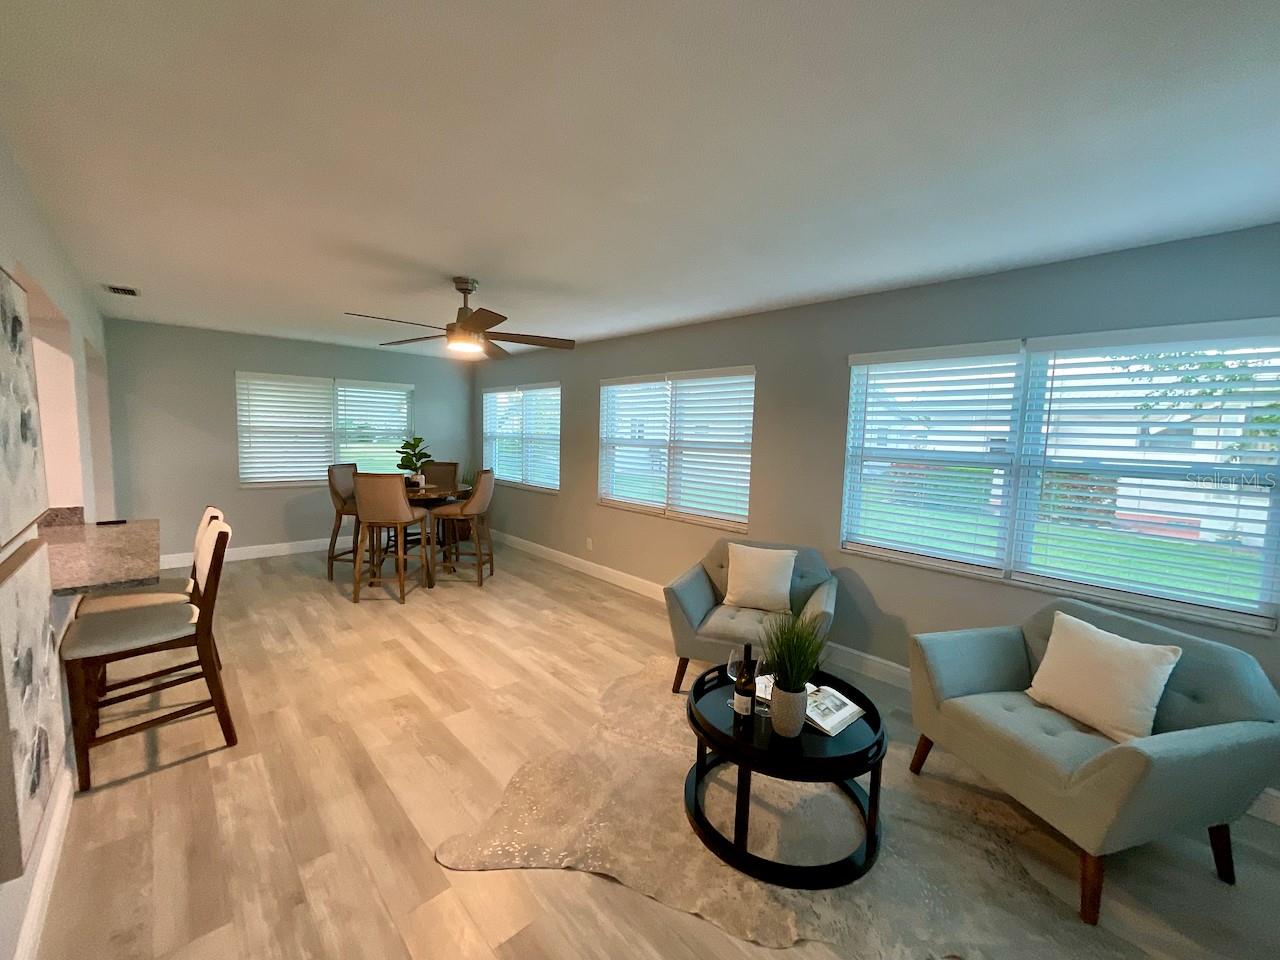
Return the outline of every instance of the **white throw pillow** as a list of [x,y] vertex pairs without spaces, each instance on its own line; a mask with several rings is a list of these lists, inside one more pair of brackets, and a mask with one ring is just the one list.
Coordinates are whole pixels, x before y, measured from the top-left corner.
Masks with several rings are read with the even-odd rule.
[[743,607],[775,612],[790,612],[790,588],[797,550],[761,548],[731,543],[727,547],[729,556],[727,589],[724,603],[730,606]]
[[1138,643],[1104,630],[1057,610],[1045,656],[1026,693],[1037,702],[1054,709],[1118,741],[1150,735],[1158,704],[1170,675],[1182,653],[1181,647]]

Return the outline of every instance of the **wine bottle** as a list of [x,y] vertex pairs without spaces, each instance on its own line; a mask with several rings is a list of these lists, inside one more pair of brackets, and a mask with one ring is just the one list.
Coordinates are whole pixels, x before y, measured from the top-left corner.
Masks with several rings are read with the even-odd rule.
[[743,660],[734,686],[733,707],[735,714],[740,718],[750,718],[754,712],[756,692],[756,686],[751,644],[747,643],[744,647]]

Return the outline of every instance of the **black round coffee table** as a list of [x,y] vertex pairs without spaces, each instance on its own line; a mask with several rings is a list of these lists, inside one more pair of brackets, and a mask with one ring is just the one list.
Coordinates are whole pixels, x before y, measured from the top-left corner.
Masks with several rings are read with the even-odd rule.
[[[790,888],[823,889],[848,884],[865,874],[875,862],[880,843],[879,801],[882,761],[887,751],[887,742],[879,712],[868,696],[852,685],[826,673],[815,675],[814,684],[836,689],[864,709],[865,713],[833,738],[807,725],[797,738],[783,738],[774,733],[769,718],[756,714],[748,725],[737,729],[729,702],[733,685],[723,665],[705,671],[695,680],[687,701],[687,719],[698,740],[696,759],[685,780],[685,808],[692,827],[705,846],[726,863],[757,879]],[[854,803],[867,827],[863,843],[845,858],[820,865],[786,864],[755,855],[747,850],[751,781],[752,772],[792,781],[832,783]],[[724,762],[738,765],[735,826],[732,840],[722,834],[707,820],[699,790],[709,771]],[[870,772],[870,792],[863,789],[854,778]]]

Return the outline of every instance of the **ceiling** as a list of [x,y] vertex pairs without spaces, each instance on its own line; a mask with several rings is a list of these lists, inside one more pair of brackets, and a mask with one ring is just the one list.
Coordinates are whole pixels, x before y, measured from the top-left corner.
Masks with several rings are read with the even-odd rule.
[[511,316],[510,330],[587,339],[1277,221],[1280,217],[1280,3],[1194,0],[804,0],[661,0],[573,3],[316,0],[300,5],[241,0],[8,0],[0,37],[0,128],[85,281],[137,286],[137,301],[98,292],[102,312],[112,316],[363,345],[404,336],[404,326],[342,317],[347,310],[447,323],[460,301],[447,278],[465,272],[481,282],[473,303]]

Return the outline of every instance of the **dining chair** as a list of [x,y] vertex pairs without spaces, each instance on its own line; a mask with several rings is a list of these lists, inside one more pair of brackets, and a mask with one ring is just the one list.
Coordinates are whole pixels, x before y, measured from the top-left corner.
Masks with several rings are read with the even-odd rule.
[[459,463],[446,461],[432,461],[422,465],[421,472],[427,485],[438,487],[445,490],[452,491],[457,489],[458,481]]
[[[75,618],[67,629],[60,651],[67,684],[79,787],[81,791],[91,789],[89,751],[93,747],[213,708],[228,748],[238,743],[214,646],[213,619],[226,549],[232,528],[220,519],[210,523],[195,560],[194,581],[190,602],[158,604],[95,613]],[[209,697],[152,718],[99,735],[100,709],[198,680],[205,680]],[[104,683],[107,664],[185,647],[195,649],[195,659],[112,683]],[[107,695],[141,684],[150,685],[130,692]]]
[[193,549],[191,570],[188,576],[162,577],[158,583],[141,587],[104,591],[85,595],[76,608],[75,615],[80,616],[151,605],[189,602],[195,580],[195,558],[199,556],[202,542],[213,522],[226,519],[220,508],[210,505],[205,508],[196,530]]
[[[484,586],[484,564],[488,563],[490,576],[494,575],[494,554],[488,515],[495,485],[493,471],[485,468],[477,474],[468,500],[448,503],[431,509],[432,519],[440,521],[447,530],[447,535],[442,542],[445,557],[457,562],[464,556],[474,556],[478,585]],[[474,548],[473,553],[461,553],[460,542],[468,533]],[[434,564],[435,551],[433,544],[431,560]]]
[[[328,487],[335,513],[333,526],[331,532],[327,557],[327,578],[332,581],[334,576],[334,561],[354,562],[359,536],[359,521],[357,514],[354,486],[354,478],[358,468],[356,463],[339,463],[328,466]],[[343,518],[348,516],[355,518],[352,534],[352,545],[350,550],[336,551],[336,545]]]
[[406,553],[407,529],[419,525],[420,581],[426,587],[434,587],[434,576],[427,550],[434,552],[434,526],[428,508],[413,506],[409,503],[402,474],[357,473],[353,476],[359,532],[354,558],[353,602],[359,602],[364,560],[367,545],[371,568],[369,585],[382,584],[382,565],[385,560],[383,534],[393,534],[400,604],[405,602]]

